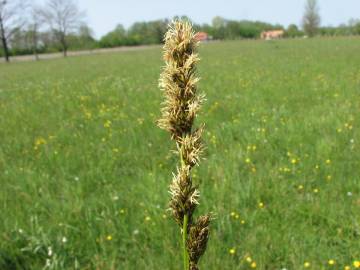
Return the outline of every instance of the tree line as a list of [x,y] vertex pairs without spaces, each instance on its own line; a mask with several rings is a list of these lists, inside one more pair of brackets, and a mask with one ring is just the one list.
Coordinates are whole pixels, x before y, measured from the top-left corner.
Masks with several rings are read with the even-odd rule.
[[48,0],[44,6],[37,6],[33,4],[28,0],[0,0],[0,35],[2,54],[8,62],[10,55],[26,54],[33,53],[38,59],[38,53],[61,50],[66,57],[70,44],[80,47],[86,43],[87,48],[93,40],[91,30],[82,21],[84,13],[80,11],[75,3],[71,0]]
[[[68,50],[79,50],[101,48],[108,48],[120,46],[131,46],[149,44],[161,44],[168,25],[171,20],[167,19],[156,20],[147,22],[136,22],[127,29],[119,23],[114,29],[97,40],[94,36],[92,29],[84,22],[85,15],[78,7],[73,0],[48,0],[44,6],[31,5],[30,0],[0,0],[0,40],[1,46],[0,55],[9,61],[10,56],[16,55],[33,54],[37,60],[39,53],[57,52],[61,51],[66,56]],[[214,18],[210,24],[202,24],[192,23],[196,31],[206,32],[211,39],[218,40],[259,38],[263,31],[279,29],[284,30],[285,37],[297,37],[321,35],[328,36],[351,35],[360,35],[360,20],[350,20],[348,24],[340,25],[336,27],[320,27],[319,7],[316,0],[307,0],[301,28],[294,24],[285,27],[278,24],[271,24],[259,21],[239,20],[228,20],[218,16]],[[190,20],[187,16],[182,16],[181,19]]]

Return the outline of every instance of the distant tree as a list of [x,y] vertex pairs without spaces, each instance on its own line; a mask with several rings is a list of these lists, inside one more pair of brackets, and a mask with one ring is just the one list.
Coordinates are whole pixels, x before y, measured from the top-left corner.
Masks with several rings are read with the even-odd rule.
[[360,22],[357,22],[353,27],[353,33],[357,35],[360,35]]
[[336,31],[336,35],[339,36],[347,36],[352,34],[352,30],[351,27],[345,24],[341,24],[337,27]]
[[132,45],[147,44],[159,44],[163,42],[163,37],[166,31],[169,20],[157,20],[156,21],[144,22],[138,22],[133,24],[129,29],[127,33],[128,40]]
[[93,49],[95,46],[96,48],[96,40],[95,40],[93,31],[89,26],[84,23],[79,27],[79,29],[77,34],[78,42],[78,47],[81,49]]
[[305,33],[310,37],[312,37],[316,34],[318,29],[320,25],[320,20],[319,9],[317,0],[307,0],[305,7],[305,10],[303,18],[303,22],[302,22]]
[[303,32],[299,30],[298,26],[294,24],[290,24],[286,30],[285,32],[285,36],[287,37],[291,37],[291,38],[303,36],[304,34]]
[[208,24],[204,23],[206,24],[198,25],[194,25],[193,27],[195,31],[200,32],[204,32],[208,34],[210,39],[211,38],[215,37],[214,36],[214,30],[212,26]]
[[9,41],[14,33],[18,31],[24,26],[25,22],[24,17],[26,7],[27,9],[27,4],[25,0],[0,0],[0,34],[1,44],[3,49],[6,62],[10,62],[10,56]]
[[355,25],[360,21],[354,18],[350,18],[348,22],[349,27],[353,27]]
[[80,36],[86,38],[93,39],[93,31],[87,24],[83,23],[84,24],[81,24],[78,30],[79,37]]
[[40,50],[52,53],[50,52],[57,52],[58,50],[58,41],[55,39],[53,34],[50,29],[48,30],[46,30],[39,32],[39,43],[41,43],[41,48],[39,45],[39,49],[42,49]]
[[97,42],[93,36],[92,31],[87,25],[82,25],[77,32],[72,33],[67,35],[67,40],[69,45],[69,49],[74,50],[82,50],[86,49],[87,50],[91,50],[97,47]]
[[101,37],[100,42],[99,40],[100,47],[107,47],[105,48],[111,47],[122,46],[127,44],[127,34],[125,29],[122,24],[118,24],[114,30]]
[[349,20],[349,25],[348,23],[350,30],[351,34],[356,35],[360,35],[360,21],[359,19],[355,19],[353,18]]
[[127,34],[128,40],[130,45],[134,45],[147,44],[152,43],[152,39],[153,41],[154,37],[149,36],[149,32],[147,28],[147,23],[145,22],[134,22],[136,23],[132,24],[127,32]]
[[69,47],[68,40],[68,35],[74,32],[78,29],[81,24],[81,21],[84,16],[83,12],[80,12],[76,4],[71,0],[48,0],[46,7],[43,11],[44,18],[46,19],[49,24],[51,29],[57,40],[60,44],[65,58],[67,55],[67,51]]
[[14,28],[11,38],[9,39],[9,43],[11,46],[11,54],[14,55],[20,55],[32,53],[31,52],[30,44],[28,38],[28,33],[25,29],[21,28],[16,28],[15,30]]
[[226,26],[226,19],[223,18],[219,16],[217,16],[213,18],[212,21],[212,27],[216,29],[219,29]]
[[266,27],[267,29],[266,25],[263,25],[258,22],[254,22],[245,20],[241,21],[240,21],[238,25],[239,27],[239,33],[242,38],[258,38],[263,30],[267,30]]
[[224,39],[225,37],[225,29],[227,24],[227,20],[222,17],[218,16],[217,16],[212,19],[212,25],[211,25],[213,29],[213,37],[216,39]]
[[193,22],[190,17],[189,17],[185,15],[180,16],[176,15],[177,16],[174,16],[172,20],[178,20],[185,21],[189,22],[193,24]]
[[154,36],[154,44],[159,44],[163,43],[164,36],[167,30],[167,29],[169,22],[169,21],[165,19],[166,20],[158,20],[152,21],[148,23],[148,28],[149,34]]
[[42,24],[44,22],[41,8],[36,6],[32,6],[28,30],[28,34],[30,41],[31,47],[36,60],[39,60],[38,54],[39,40],[39,31]]

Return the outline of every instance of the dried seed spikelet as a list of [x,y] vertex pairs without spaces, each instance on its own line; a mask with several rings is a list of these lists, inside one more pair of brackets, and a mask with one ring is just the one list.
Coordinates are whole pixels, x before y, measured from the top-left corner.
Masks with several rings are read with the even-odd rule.
[[204,97],[200,95],[196,95],[197,89],[196,85],[199,80],[196,76],[196,64],[199,59],[195,52],[198,42],[195,38],[195,34],[190,23],[186,22],[175,21],[171,25],[165,37],[164,54],[164,59],[166,64],[160,77],[159,86],[164,93],[165,99],[163,103],[162,116],[158,123],[159,127],[170,132],[172,139],[179,141],[183,135],[191,133],[193,122],[197,112],[198,112]]
[[207,243],[209,236],[209,225],[211,218],[210,214],[205,216],[200,216],[195,224],[191,225],[189,232],[189,237],[187,241],[187,246],[190,262],[190,269],[198,269],[197,264],[200,258],[204,253],[206,249]]
[[180,144],[182,148],[181,150],[182,158],[187,166],[193,167],[193,166],[198,164],[200,161],[201,154],[203,153],[204,147],[201,137],[203,131],[203,127],[202,127],[189,134],[185,135],[184,137],[180,139]]
[[170,202],[170,208],[175,219],[178,224],[182,227],[185,213],[191,218],[192,214],[194,211],[198,202],[199,195],[199,191],[194,187],[193,188],[191,177],[189,171],[190,170],[189,166],[185,166],[178,170],[177,175],[174,175],[173,180],[170,186],[171,199]]

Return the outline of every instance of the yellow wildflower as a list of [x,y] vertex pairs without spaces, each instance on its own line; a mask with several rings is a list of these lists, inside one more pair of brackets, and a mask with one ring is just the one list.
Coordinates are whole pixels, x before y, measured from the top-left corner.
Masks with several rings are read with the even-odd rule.
[[309,268],[311,264],[309,262],[305,262],[304,264],[304,268]]
[[110,128],[112,123],[110,120],[106,120],[104,124],[105,129],[106,128]]
[[37,150],[39,146],[47,144],[47,141],[42,137],[40,137],[36,139],[34,143],[35,144],[34,149]]
[[236,249],[234,248],[233,248],[229,249],[229,251],[230,255],[234,255],[236,253]]

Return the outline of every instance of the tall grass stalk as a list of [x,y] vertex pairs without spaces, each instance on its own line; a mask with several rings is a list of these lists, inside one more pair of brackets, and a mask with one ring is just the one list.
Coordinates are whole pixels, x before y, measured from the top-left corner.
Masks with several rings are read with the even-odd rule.
[[184,263],[184,270],[198,270],[198,262],[200,258],[205,251],[209,235],[210,214],[202,216],[195,220],[193,214],[198,204],[200,194],[196,186],[192,183],[191,171],[193,167],[199,163],[204,147],[201,137],[203,130],[203,126],[196,128],[193,127],[194,121],[204,99],[204,95],[197,94],[197,83],[199,79],[196,75],[196,65],[199,60],[196,50],[198,43],[195,37],[195,34],[190,23],[181,21],[175,21],[170,25],[165,37],[164,53],[163,55],[166,64],[160,77],[160,87],[164,94],[164,100],[162,110],[161,108],[162,116],[157,123],[159,127],[170,132],[172,140],[175,141],[180,159],[180,164],[170,186],[171,199],[170,200],[170,209],[175,220],[181,228],[182,234],[182,248]]

